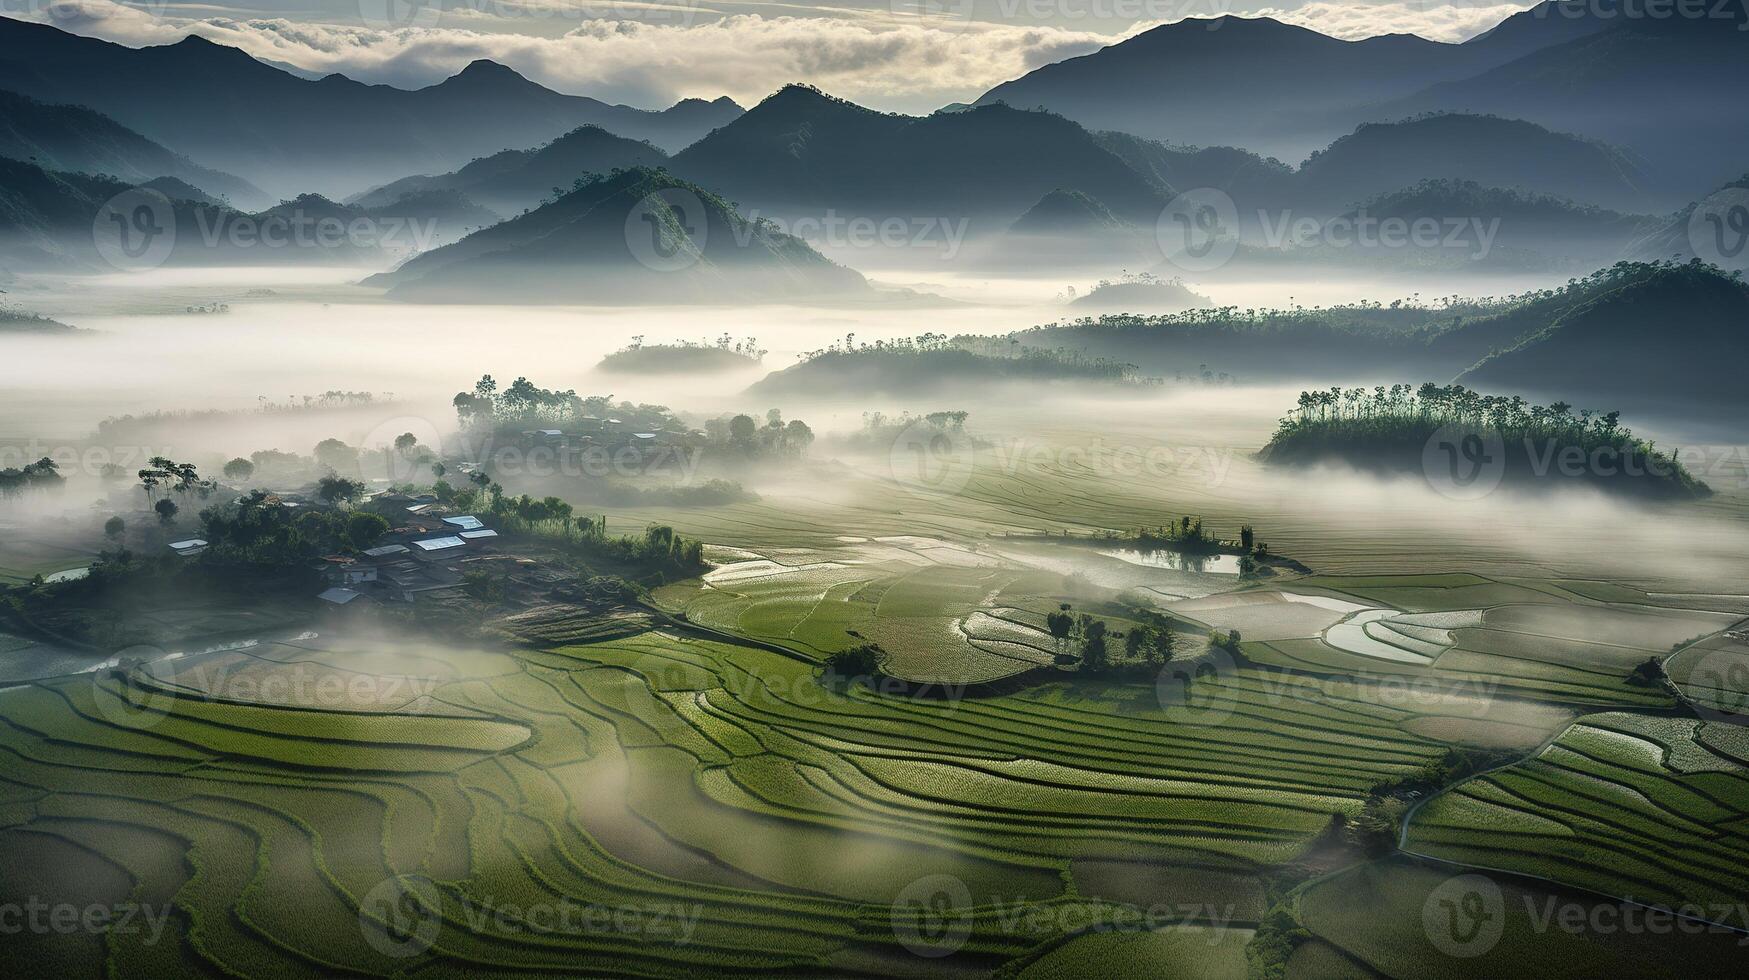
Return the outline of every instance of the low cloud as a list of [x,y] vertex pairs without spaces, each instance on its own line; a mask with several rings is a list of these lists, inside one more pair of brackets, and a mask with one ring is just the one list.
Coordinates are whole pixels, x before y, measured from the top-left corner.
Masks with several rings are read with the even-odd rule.
[[[425,0],[359,0],[359,23],[335,24],[277,17],[239,18],[222,15],[223,7],[145,0],[126,5],[109,0],[1,0],[10,15],[51,23],[73,32],[136,45],[172,43],[190,34],[243,49],[256,57],[319,74],[338,72],[360,81],[412,88],[437,83],[477,58],[498,61],[555,90],[654,109],[686,97],[729,96],[748,106],[789,82],[804,81],[852,101],[892,111],[925,112],[949,102],[971,100],[992,87],[1048,63],[1082,55],[1157,25],[1139,24],[1105,33],[1061,26],[988,23],[969,19],[972,8],[953,0],[894,1],[876,8],[786,6],[784,16],[725,12],[700,0],[450,0],[442,10]],[[1293,9],[1265,8],[1243,16],[1269,16],[1348,39],[1402,31],[1451,42],[1476,35],[1523,8],[1523,2],[1467,6],[1420,0],[1375,3],[1315,0]]]
[[[515,18],[494,18],[476,8],[433,15],[434,25],[380,29],[266,18],[251,19],[158,17],[105,0],[72,0],[75,5],[31,17],[75,32],[137,45],[171,43],[190,33],[275,61],[320,73],[339,72],[360,81],[416,88],[442,80],[476,59],[496,60],[555,90],[647,107],[666,106],[680,98],[728,96],[750,105],[788,82],[805,81],[849,100],[891,110],[929,111],[947,102],[972,99],[991,87],[1048,63],[1090,52],[1119,38],[1095,33],[1054,28],[952,23],[942,25],[895,23],[890,19],[733,15],[690,24],[649,22],[662,14],[639,15],[642,20],[589,20],[553,37],[514,33]],[[562,26],[549,19],[536,22],[549,28]]]
[[1422,0],[1402,2],[1366,2],[1362,0],[1313,0],[1295,8],[1266,8],[1244,15],[1271,18],[1309,28],[1331,36],[1351,40],[1388,34],[1415,34],[1435,41],[1460,42],[1489,30],[1508,17],[1531,7],[1533,2],[1511,3],[1451,4]]

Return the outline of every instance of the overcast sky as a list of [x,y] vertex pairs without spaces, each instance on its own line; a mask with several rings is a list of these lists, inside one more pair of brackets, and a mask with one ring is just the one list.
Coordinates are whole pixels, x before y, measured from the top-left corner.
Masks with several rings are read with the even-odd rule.
[[1401,31],[1452,42],[1473,36],[1532,3],[1461,0],[1292,0],[852,0],[816,3],[698,0],[214,0],[204,3],[163,0],[0,0],[5,15],[51,23],[70,31],[136,45],[174,42],[191,33],[245,49],[258,57],[320,73],[339,72],[360,80],[414,88],[440,81],[475,58],[491,58],[557,90],[645,107],[662,107],[680,98],[728,95],[749,106],[785,83],[799,80],[868,106],[894,111],[925,112],[950,102],[971,100],[995,84],[1047,63],[1088,52],[1167,21],[1227,14],[1272,16],[1348,39]]

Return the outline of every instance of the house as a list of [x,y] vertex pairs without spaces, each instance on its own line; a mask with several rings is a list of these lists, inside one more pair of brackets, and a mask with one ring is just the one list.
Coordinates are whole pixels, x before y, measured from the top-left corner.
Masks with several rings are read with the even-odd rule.
[[190,557],[204,552],[208,546],[208,541],[201,539],[190,539],[170,543],[166,546],[180,557]]
[[468,515],[443,517],[443,523],[464,531],[474,531],[482,529],[485,525],[476,516]]
[[427,553],[441,551],[464,546],[465,542],[460,536],[445,536],[414,541],[414,546]]
[[364,550],[361,554],[376,559],[380,559],[409,552],[409,548],[403,544],[390,544]]
[[362,598],[362,594],[352,589],[337,587],[326,590],[318,594],[317,598],[337,606],[344,606],[358,599]]

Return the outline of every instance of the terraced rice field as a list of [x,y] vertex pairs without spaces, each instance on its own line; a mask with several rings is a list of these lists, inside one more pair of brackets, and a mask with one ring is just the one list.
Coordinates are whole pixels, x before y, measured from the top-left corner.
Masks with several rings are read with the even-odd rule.
[[[1288,977],[1468,975],[1538,962],[1641,975],[1722,975],[1738,937],[1546,940],[1530,911],[1512,911],[1498,945],[1468,962],[1438,949],[1421,911],[1450,876],[1490,868],[1506,900],[1742,904],[1749,895],[1749,744],[1722,702],[1741,649],[1735,607],[1701,595],[1655,595],[1608,583],[1470,575],[1282,577],[1264,584],[1112,579],[1124,602],[1154,606],[1190,629],[1240,630],[1237,655],[1208,651],[1193,636],[1159,680],[1096,681],[1049,671],[1057,651],[1043,617],[1070,598],[1124,629],[1124,604],[1084,599],[1087,552],[1029,541],[842,532],[721,553],[718,571],[656,592],[660,615],[584,621],[559,608],[527,616],[514,649],[456,649],[417,639],[291,633],[181,653],[126,674],[100,669],[0,690],[0,860],[32,888],[76,900],[138,901],[166,909],[161,943],[120,932],[55,952],[65,975],[554,974],[604,976],[985,974],[1098,977],[1115,963],[1172,976],[1246,976],[1283,879],[1313,878],[1282,906],[1304,932],[1284,963]],[[1515,750],[1526,760],[1469,780],[1414,810],[1404,847],[1447,864],[1376,861],[1317,878],[1343,850],[1331,827],[1359,816],[1376,787],[1419,773],[1455,746]],[[958,698],[821,686],[819,660],[865,639],[882,644],[898,677],[936,681]],[[1638,665],[1676,650],[1671,675],[1708,713],[1686,716],[1671,688],[1630,680]],[[1165,902],[1167,919],[1138,930],[1088,928]],[[1114,576],[1174,574],[1114,560]]]
[[1471,865],[1514,871],[1668,908],[1691,906],[1705,910],[1705,917],[1749,931],[1744,903],[1749,887],[1749,728],[1691,718],[1602,713],[1582,717],[1532,759],[1466,782],[1421,807],[1408,826],[1404,841],[1410,850]]
[[[1370,785],[1414,770],[1443,751],[1443,743],[1405,728],[1416,712],[1367,691],[1287,690],[1247,668],[1202,677],[1194,703],[1163,705],[1152,685],[1123,685],[1095,694],[1054,682],[1008,696],[954,702],[822,689],[806,659],[714,640],[652,630],[627,638],[506,653],[347,643],[311,636],[186,657],[122,679],[107,671],[42,682],[0,694],[0,847],[9,861],[40,847],[72,848],[138,895],[154,895],[172,907],[166,946],[118,935],[82,953],[86,973],[106,962],[125,974],[173,961],[197,971],[273,975],[347,968],[461,976],[524,969],[681,976],[701,969],[895,974],[937,963],[913,955],[916,932],[894,911],[919,879],[947,875],[972,897],[952,939],[951,961],[979,968],[1049,948],[1029,969],[1058,974],[1102,944],[1066,938],[1069,916],[1017,916],[1017,909],[1111,909],[1153,893],[1221,913],[1224,974],[1264,906],[1262,874],[1302,853],[1337,813],[1356,813]],[[514,910],[632,906],[643,911],[638,927],[538,932]],[[302,667],[366,693],[341,706],[263,696],[265,680]],[[383,881],[413,896],[414,926],[432,922],[433,938],[381,913]],[[1149,961],[1175,962],[1186,939],[1130,935]],[[405,700],[386,700],[359,679],[410,679]],[[652,935],[656,915],[689,923],[687,935]]]

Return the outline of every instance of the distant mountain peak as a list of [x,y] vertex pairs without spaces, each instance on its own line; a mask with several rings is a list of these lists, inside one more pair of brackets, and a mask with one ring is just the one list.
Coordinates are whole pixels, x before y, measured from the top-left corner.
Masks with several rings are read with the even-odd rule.
[[453,91],[457,89],[509,91],[524,89],[546,90],[540,84],[529,79],[506,65],[487,59],[476,59],[468,64],[459,72],[435,86],[446,91]]

